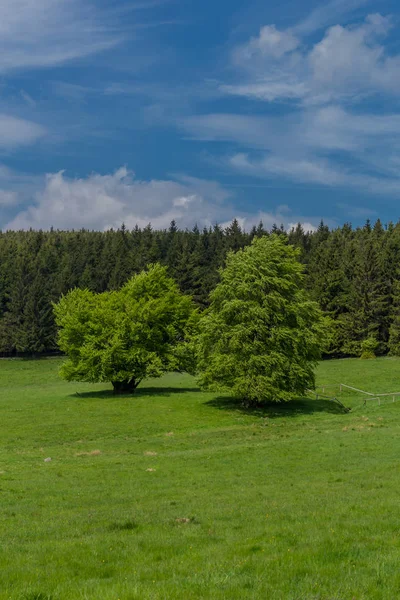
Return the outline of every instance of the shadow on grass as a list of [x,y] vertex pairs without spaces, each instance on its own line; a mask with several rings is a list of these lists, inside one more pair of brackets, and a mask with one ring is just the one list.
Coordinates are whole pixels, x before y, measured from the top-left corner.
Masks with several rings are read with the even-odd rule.
[[141,388],[141,387],[137,389],[137,396],[157,395],[168,396],[175,394],[184,393],[196,393],[202,391],[197,387],[145,387]]
[[346,414],[346,410],[336,403],[328,400],[298,399],[288,402],[263,404],[258,406],[246,407],[237,399],[230,397],[219,397],[205,403],[206,405],[223,410],[234,411],[255,416],[272,418],[285,417],[292,417],[322,412],[332,414]]
[[194,393],[202,391],[196,387],[185,388],[187,387],[158,387],[138,387],[134,394],[114,394],[113,390],[107,390],[84,392],[75,392],[69,396],[72,397],[86,399],[103,399],[107,398],[120,399],[126,398],[131,399],[139,398],[145,396],[163,396],[167,397],[173,395],[183,393]]

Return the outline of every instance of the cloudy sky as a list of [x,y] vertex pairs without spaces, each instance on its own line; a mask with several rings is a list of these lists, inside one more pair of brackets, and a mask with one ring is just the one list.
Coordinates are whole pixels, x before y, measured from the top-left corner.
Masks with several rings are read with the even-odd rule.
[[299,221],[310,229],[323,218],[331,227],[348,221],[358,224],[381,217],[384,222],[400,218],[400,8],[395,0],[282,0],[276,3],[259,0],[31,0],[0,0],[0,228],[85,228],[94,229],[151,224],[162,229],[174,218],[181,227],[225,223],[237,216],[247,229],[262,219],[267,227],[276,222],[288,226]]

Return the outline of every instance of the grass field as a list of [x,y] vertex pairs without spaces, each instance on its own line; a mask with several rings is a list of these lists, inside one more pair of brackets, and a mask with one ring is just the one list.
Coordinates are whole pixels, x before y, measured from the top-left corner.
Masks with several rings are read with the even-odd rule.
[[[352,600],[395,599],[400,597],[400,402],[360,407],[361,399],[347,394],[346,399],[356,410],[346,415],[331,401],[304,400],[247,414],[228,397],[200,392],[190,376],[172,375],[142,384],[136,397],[114,397],[103,385],[69,384],[57,379],[58,359],[36,361],[1,360],[0,369],[0,600],[129,600],[168,599]],[[319,384],[346,383],[376,393],[400,391],[400,359],[380,359],[372,361],[348,360],[321,363],[318,372]]]

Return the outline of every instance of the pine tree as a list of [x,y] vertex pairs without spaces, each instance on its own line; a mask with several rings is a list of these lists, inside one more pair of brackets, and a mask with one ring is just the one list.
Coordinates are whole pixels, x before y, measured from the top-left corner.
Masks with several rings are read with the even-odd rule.
[[227,250],[231,250],[236,251],[243,247],[244,240],[244,236],[241,228],[237,219],[235,218],[229,226],[225,228],[226,244]]
[[396,356],[400,356],[400,281],[396,280],[393,285],[392,319],[389,331],[389,338],[388,347],[391,355]]
[[345,330],[346,341],[343,348],[344,352],[354,355],[360,355],[362,350],[362,342],[370,338],[380,342],[379,352],[383,354],[386,350],[386,341],[382,339],[382,331],[388,315],[390,306],[385,279],[380,264],[380,257],[382,249],[382,239],[379,227],[374,231],[368,221],[365,226],[357,231],[353,241],[352,249],[353,265],[353,275],[348,302],[349,311],[347,316]]

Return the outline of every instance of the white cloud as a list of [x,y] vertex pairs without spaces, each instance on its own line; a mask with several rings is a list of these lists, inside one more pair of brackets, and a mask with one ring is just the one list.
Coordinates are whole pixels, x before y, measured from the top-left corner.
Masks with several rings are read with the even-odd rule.
[[271,80],[265,79],[259,83],[254,83],[231,85],[221,85],[220,90],[228,94],[252,98],[265,101],[272,102],[279,98],[294,99],[302,98],[307,96],[308,91],[306,83],[293,80],[280,81],[272,78]]
[[[258,226],[261,220],[265,229],[269,230],[276,224],[279,228],[282,224],[285,230],[289,231],[300,223],[305,231],[316,231],[318,223],[316,218],[314,224],[306,220],[303,216],[294,214],[289,210],[280,210],[279,206],[275,210],[269,211],[260,211],[255,214],[242,216],[238,215],[234,216],[242,228],[248,231],[254,226]],[[222,227],[226,227],[232,222],[232,218],[221,224]]]
[[336,185],[341,185],[348,182],[347,176],[339,171],[331,167],[327,161],[313,159],[289,158],[282,156],[266,156],[260,159],[253,159],[249,156],[245,154],[236,154],[230,158],[230,164],[235,168],[240,171],[257,176],[266,177],[282,177],[305,183],[309,182],[331,186]]
[[[213,141],[231,141],[245,147],[263,149],[286,156],[301,155],[312,152],[336,151],[359,152],[363,154],[363,161],[368,158],[367,152],[390,147],[393,154],[400,153],[400,114],[392,114],[380,115],[368,113],[362,114],[351,112],[338,105],[329,105],[321,107],[310,107],[279,116],[248,116],[237,114],[208,114],[183,118],[178,121],[178,125],[195,139]],[[393,168],[398,169],[400,164],[396,163]]]
[[320,41],[310,47],[295,34],[295,30],[278,31],[274,25],[261,27],[258,37],[250,39],[248,43],[235,49],[232,56],[233,63],[241,68],[241,75],[236,82],[222,85],[220,89],[223,92],[270,102],[290,99],[309,104],[319,104],[341,99],[355,101],[362,96],[384,92],[398,95],[400,91],[400,55],[390,55],[382,43],[387,36],[392,26],[391,20],[377,13],[368,16],[364,22],[355,26],[336,25],[329,28]]
[[375,195],[382,195],[398,197],[400,193],[400,176],[371,175],[352,169],[348,166],[337,165],[332,161],[313,155],[307,158],[296,157],[276,156],[267,155],[261,158],[255,158],[245,153],[239,153],[230,157],[228,163],[238,172],[262,178],[283,178],[296,182],[305,184],[309,183],[321,185],[328,187],[338,187],[356,189]]
[[[311,223],[307,222],[300,222],[300,226],[301,225],[303,229],[306,233],[309,232],[311,233],[316,231],[317,227]],[[288,231],[292,230],[292,229],[296,228],[299,223],[299,222],[290,222],[288,225]]]
[[[216,159],[217,164],[227,164],[236,171],[249,176],[361,190],[373,194],[398,196],[400,192],[400,113],[388,112],[388,106],[394,106],[393,98],[400,95],[400,55],[389,53],[388,36],[393,26],[391,19],[378,14],[371,14],[360,23],[345,26],[333,25],[310,45],[306,36],[346,10],[346,2],[336,0],[313,12],[309,19],[288,30],[280,31],[273,25],[261,27],[259,35],[233,50],[232,59],[236,72],[236,81],[220,85],[221,92],[259,100],[259,104],[252,104],[247,114],[206,114],[177,118],[176,123],[193,139],[216,142],[231,142],[234,146],[226,160]],[[263,105],[281,101],[280,111],[263,110]],[[349,1],[350,10],[359,8],[363,1]]]
[[99,12],[86,0],[1,0],[0,5],[0,73],[15,69],[37,67],[48,67],[110,48],[120,41],[121,37],[111,30],[108,30]]
[[18,203],[18,196],[16,192],[14,191],[0,189],[0,207],[9,207],[14,205]]
[[[196,222],[200,227],[211,226],[216,223],[229,224],[234,217],[248,230],[262,220],[266,227],[272,227],[273,223],[282,224],[288,229],[291,223],[300,221],[307,222],[305,218],[293,214],[288,206],[279,206],[275,209],[255,213],[235,210],[231,203],[231,193],[227,191],[218,183],[181,175],[169,180],[142,181],[135,179],[134,175],[124,167],[109,175],[92,174],[86,178],[78,179],[70,179],[62,172],[48,175],[39,189],[36,181],[32,187],[37,189],[34,203],[28,202],[28,207],[22,210],[6,225],[4,229],[48,229],[52,227],[62,229],[77,229],[84,228],[102,230],[112,227],[117,228],[124,222],[128,228],[133,228],[137,225],[144,227],[150,222],[155,229],[167,228],[173,218],[180,228],[193,227]],[[11,205],[18,202],[19,192],[11,191],[0,192],[0,206],[4,199]],[[7,181],[15,187],[16,175],[0,167],[0,185]]]
[[69,179],[63,172],[47,175],[43,188],[36,193],[35,202],[19,213],[6,227],[13,229],[43,228],[47,229],[51,227],[67,229],[86,227],[101,230],[112,227],[119,227],[123,222],[129,227],[133,227],[137,224],[142,227],[151,222],[154,228],[165,228],[173,218],[182,226],[191,226],[196,222],[207,226],[219,221],[229,208],[224,202],[231,195],[216,183],[183,177],[179,180],[161,180],[144,181],[136,180],[131,172],[123,168],[110,175],[93,174],[83,179]]
[[26,120],[13,117],[12,116],[0,113],[0,149],[6,149],[21,146],[28,145],[45,135],[46,131],[44,127],[35,123]]
[[[398,195],[400,191],[400,114],[379,115],[370,113],[360,114],[337,105],[310,107],[280,116],[249,116],[230,114],[215,114],[195,116],[181,119],[178,124],[195,139],[214,141],[231,142],[241,148],[229,157],[227,162],[231,168],[241,173],[256,177],[282,179],[303,183],[309,183],[326,186],[358,189],[373,194]],[[225,161],[218,159],[219,164]]]
[[370,15],[364,24],[354,28],[337,25],[329,29],[323,39],[312,49],[307,58],[311,70],[310,74],[314,89],[319,92],[325,89],[325,94],[352,96],[358,93],[375,93],[379,90],[395,93],[400,93],[400,82],[395,80],[400,76],[400,56],[390,57],[386,55],[384,47],[377,42],[378,38],[387,34],[390,28],[390,21],[379,15]]
[[298,35],[307,35],[326,27],[333,23],[337,23],[339,19],[345,15],[348,15],[364,6],[372,3],[372,0],[332,0],[329,2],[320,2],[317,6],[306,18],[301,21],[293,28],[293,32]]
[[258,37],[254,37],[246,44],[235,50],[234,59],[238,64],[245,63],[262,58],[267,58],[280,59],[285,55],[295,50],[299,45],[301,41],[289,31],[279,31],[274,24],[261,27]]
[[176,207],[188,207],[190,203],[196,202],[197,199],[198,201],[198,196],[195,195],[195,194],[191,194],[193,195],[179,197],[173,200],[173,206]]

